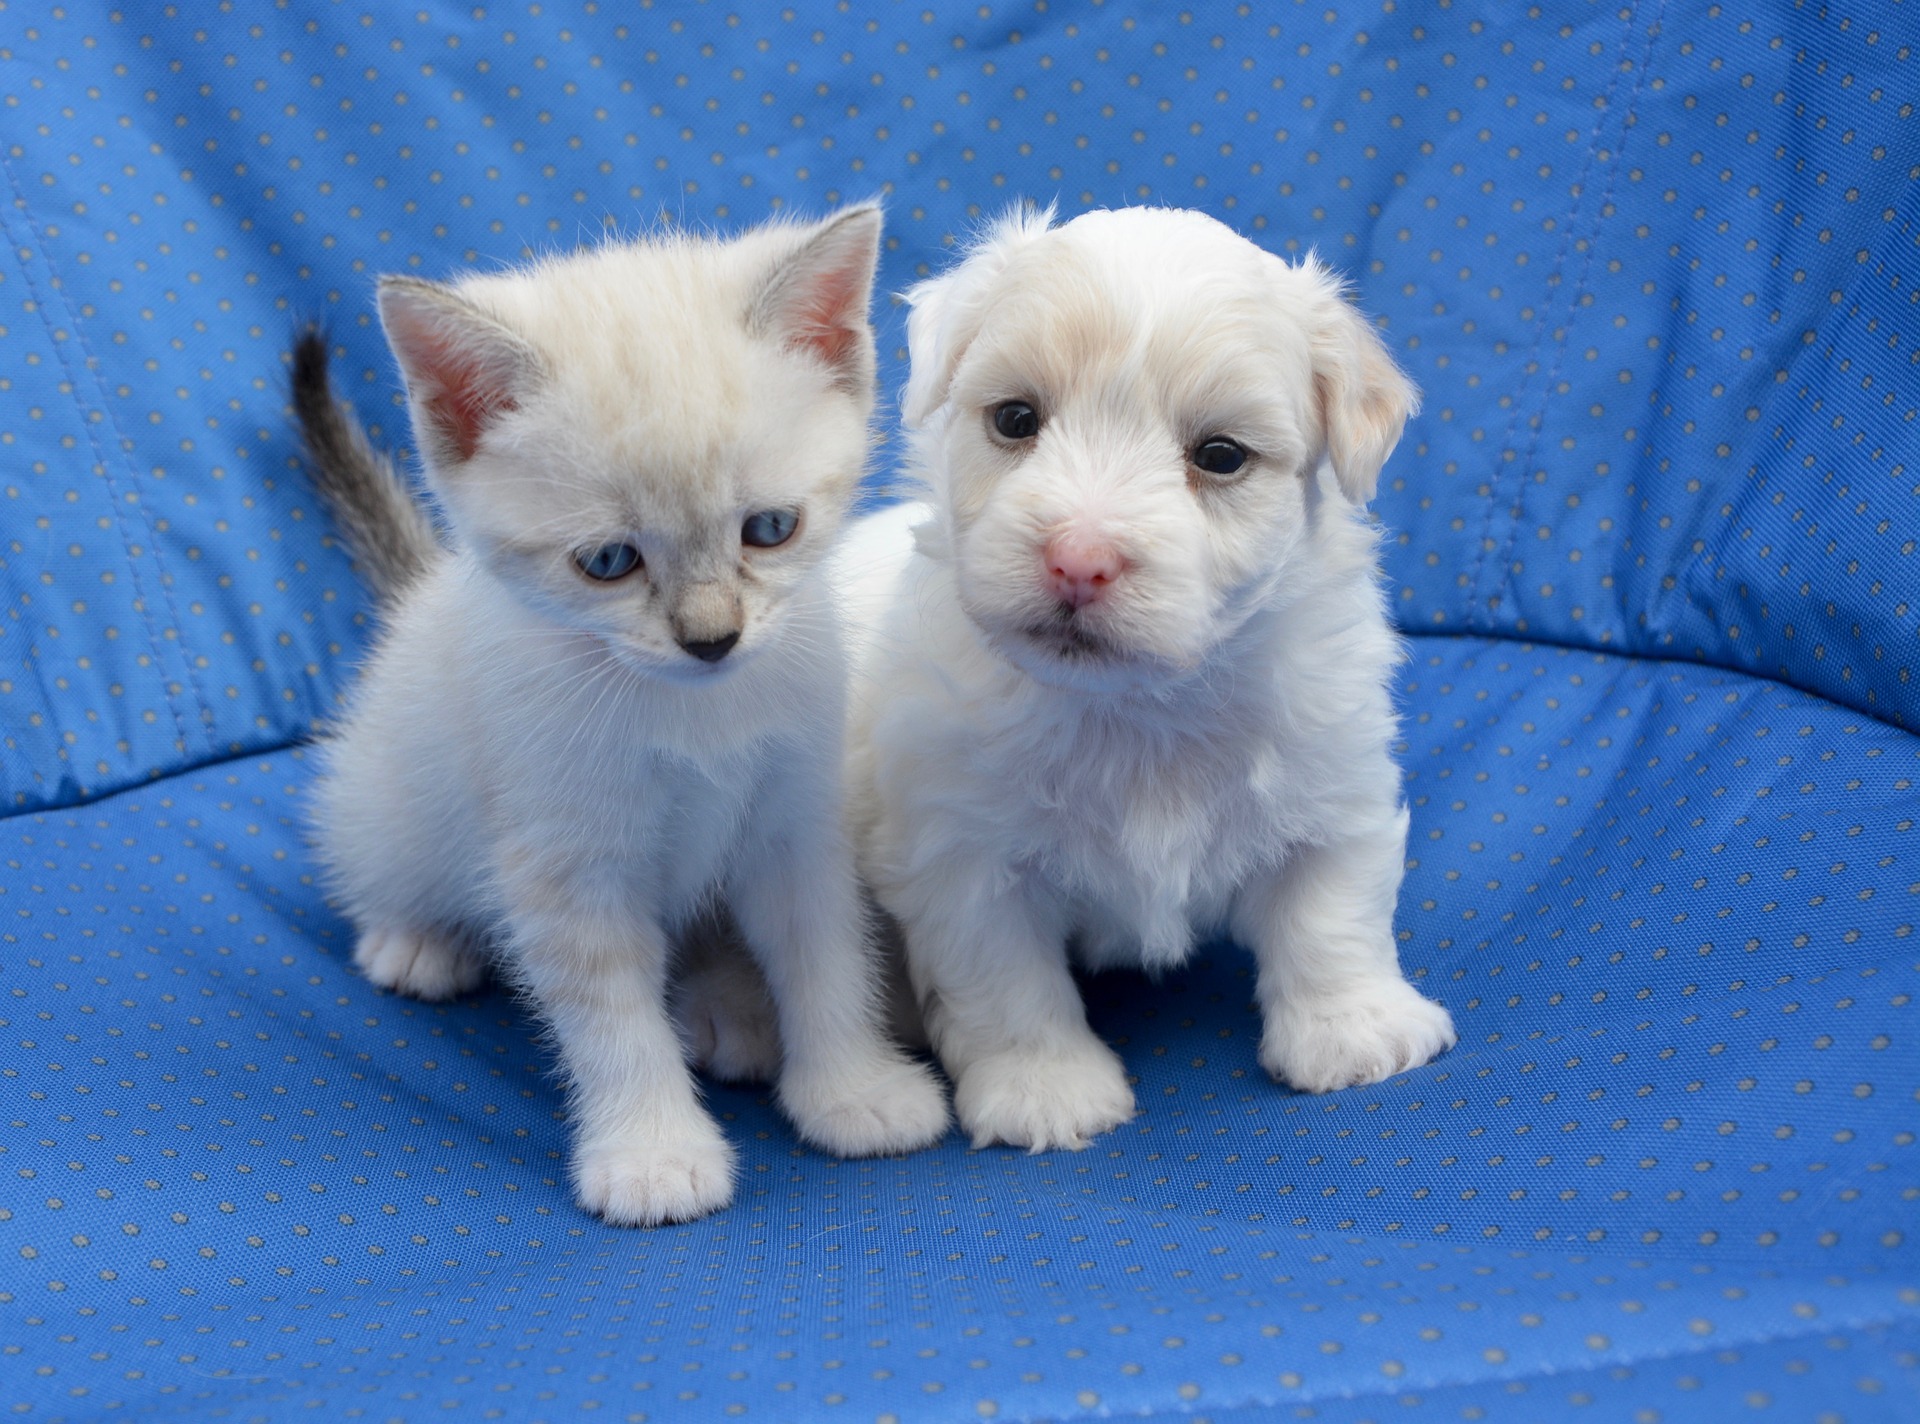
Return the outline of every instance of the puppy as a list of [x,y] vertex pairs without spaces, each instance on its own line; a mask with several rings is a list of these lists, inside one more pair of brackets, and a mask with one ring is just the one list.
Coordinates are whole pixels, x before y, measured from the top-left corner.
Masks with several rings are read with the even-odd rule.
[[1376,1081],[1426,1062],[1456,1041],[1449,1015],[1402,979],[1391,924],[1408,839],[1389,686],[1401,649],[1386,616],[1365,505],[1418,397],[1377,336],[1313,258],[1291,266],[1194,211],[1133,209],[1090,213],[1054,228],[1051,213],[1008,216],[952,270],[910,292],[911,378],[902,403],[926,502],[889,509],[854,526],[833,569],[857,644],[847,786],[865,878],[903,932],[906,966],[933,1045],[955,1084],[955,1110],[976,1143],[1077,1149],[1136,1110],[1121,1060],[1090,1029],[1068,965],[1166,970],[1185,961],[1198,937],[1226,930],[1255,953],[1264,1029],[1258,1059],[1276,1079],[1315,1093]]

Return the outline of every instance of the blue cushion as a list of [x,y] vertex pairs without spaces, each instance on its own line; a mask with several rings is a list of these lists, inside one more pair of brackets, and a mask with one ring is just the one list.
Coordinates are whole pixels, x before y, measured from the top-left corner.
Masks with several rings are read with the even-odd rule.
[[1585,1393],[1623,1420],[1650,1406],[1675,1419],[1765,1394],[1790,1418],[1898,1419],[1915,1398],[1914,1103],[1913,737],[1806,695],[1731,673],[1495,641],[1420,638],[1406,684],[1415,847],[1400,919],[1406,966],[1457,1014],[1461,1045],[1436,1063],[1378,1087],[1315,1098],[1278,1089],[1257,1069],[1248,958],[1225,947],[1157,987],[1121,973],[1088,981],[1091,1015],[1135,1073],[1143,1115],[1078,1155],[972,1151],[960,1139],[904,1159],[842,1164],[801,1147],[762,1091],[710,1090],[745,1160],[735,1207],[685,1228],[617,1231],[579,1214],[564,1188],[562,1100],[528,1017],[503,994],[444,1008],[379,994],[348,968],[348,929],[320,904],[301,848],[302,753],[241,759],[6,826],[7,1096],[6,1344],[23,1351],[7,1387],[50,1417],[94,1419],[113,1404],[290,1416],[320,1399],[402,1419],[496,1403],[512,1418],[559,1417],[587,1399],[657,1419],[724,1417],[730,1405],[789,1419],[844,1399],[846,1418],[1034,1418],[1308,1403],[1336,1418],[1456,1418],[1467,1403],[1527,1420]]
[[[562,1418],[591,1401],[613,1418],[1537,1420],[1912,1419],[1920,1409],[1915,915],[1916,327],[1920,191],[1911,132],[1915,19],[1898,7],[1544,7],[1473,19],[1440,4],[1135,11],[1116,2],[832,12],[533,6],[115,8],[88,3],[1,9],[0,266],[0,1086],[0,1403],[30,1417]],[[1142,1117],[1079,1155],[943,1147],[905,1159],[842,1164],[800,1147],[763,1092],[710,1089],[746,1159],[736,1206],[685,1228],[614,1231],[572,1209],[564,1184],[562,1102],[533,1024],[503,995],[437,1008],[378,994],[355,975],[302,843],[303,741],[335,706],[367,639],[369,605],[293,457],[282,354],[301,319],[330,323],[343,384],[388,443],[407,434],[369,298],[377,271],[453,272],[657,220],[726,227],[876,193],[889,199],[888,290],[938,266],[973,222],[1013,200],[1200,205],[1281,253],[1313,247],[1345,271],[1428,396],[1379,500],[1395,607],[1413,639],[1402,698],[1414,840],[1399,922],[1404,964],[1461,1025],[1453,1053],[1387,1085],[1316,1098],[1286,1093],[1256,1069],[1247,959],[1225,945],[1158,985],[1121,973],[1087,981],[1092,1017],[1137,1074]],[[888,386],[904,377],[900,308],[879,312]]]

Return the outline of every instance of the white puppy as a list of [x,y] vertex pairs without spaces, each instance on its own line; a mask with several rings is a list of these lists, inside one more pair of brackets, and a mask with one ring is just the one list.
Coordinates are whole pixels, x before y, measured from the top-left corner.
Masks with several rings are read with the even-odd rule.
[[956,1085],[956,1110],[977,1143],[1076,1148],[1134,1113],[1122,1062],[1089,1028],[1068,965],[1176,967],[1201,935],[1227,930],[1257,956],[1263,1067],[1295,1087],[1320,1092],[1378,1080],[1428,1061],[1455,1041],[1449,1014],[1402,979],[1391,926],[1407,838],[1389,686],[1401,649],[1386,616],[1364,507],[1417,395],[1330,273],[1311,259],[1291,267],[1198,212],[1133,209],[1090,213],[1055,229],[1050,214],[1007,217],[951,271],[911,292],[911,377],[903,405],[929,503],[891,508],[853,528],[835,572],[862,646],[853,695],[849,790],[868,883],[904,931],[908,970],[934,1046]]

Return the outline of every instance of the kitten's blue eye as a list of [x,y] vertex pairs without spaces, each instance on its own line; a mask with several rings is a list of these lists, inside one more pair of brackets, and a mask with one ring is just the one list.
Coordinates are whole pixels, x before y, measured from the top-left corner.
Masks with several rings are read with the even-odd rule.
[[753,547],[770,548],[780,546],[793,536],[799,517],[798,512],[789,510],[769,510],[750,515],[743,523],[741,537],[743,544]]
[[575,562],[582,574],[593,581],[609,582],[621,579],[641,566],[642,558],[639,550],[629,543],[609,543],[596,549],[575,554]]
[[1192,452],[1191,459],[1194,466],[1201,470],[1214,475],[1228,475],[1239,471],[1247,458],[1247,451],[1235,441],[1222,437],[1212,437],[1201,444]]

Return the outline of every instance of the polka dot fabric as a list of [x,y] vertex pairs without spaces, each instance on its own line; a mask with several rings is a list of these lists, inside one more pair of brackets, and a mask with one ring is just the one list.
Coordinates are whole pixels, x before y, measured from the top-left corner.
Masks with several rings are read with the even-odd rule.
[[81,808],[13,817],[1,844],[7,1107],[0,1381],[35,1418],[93,1419],[110,1409],[275,1418],[322,1404],[402,1420],[497,1407],[508,1418],[558,1418],[594,1401],[624,1417],[1051,1418],[1266,1408],[1320,1419],[1531,1417],[1586,1399],[1598,1418],[1675,1418],[1764,1399],[1776,1419],[1898,1420],[1919,1400],[1920,1293],[1909,1257],[1917,1201],[1913,789],[1920,749],[1911,736],[1806,695],[1732,673],[1496,641],[1424,639],[1406,681],[1415,844],[1399,922],[1408,969],[1457,1014],[1462,1043],[1437,1063],[1376,1088],[1311,1098],[1277,1089],[1255,1067],[1248,960],[1224,947],[1156,989],[1127,974],[1089,980],[1090,1012],[1135,1074],[1143,1115],[1082,1153],[1035,1156],[947,1144],[905,1159],[842,1164],[800,1147],[762,1093],[714,1087],[709,1098],[746,1154],[738,1203],[712,1220],[653,1232],[610,1230],[573,1210],[563,1183],[563,1105],[527,1017],[503,995],[443,1008],[380,995],[347,968],[347,931],[316,895],[298,833],[307,766],[297,751],[210,768]]
[[[215,1418],[770,1420],[1784,1420],[1847,1424],[1920,1418],[1920,1220],[1915,685],[1917,186],[1912,5],[1565,5],[1470,15],[1444,4],[1129,7],[1114,0],[953,6],[3,4],[0,31],[0,1045],[0,1404],[24,1419]],[[446,274],[661,221],[724,227],[879,193],[889,202],[883,285],[906,287],[977,221],[1015,200],[1198,205],[1283,254],[1314,248],[1343,269],[1428,398],[1379,500],[1396,611],[1412,637],[1402,696],[1413,841],[1398,923],[1404,962],[1461,1026],[1454,1052],[1387,1085],[1314,1099],[1259,1074],[1246,958],[1224,946],[1156,986],[1126,974],[1088,980],[1090,1013],[1135,1074],[1143,1115],[1079,1155],[942,1147],[895,1161],[840,1163],[801,1147],[762,1092],[709,1088],[745,1163],[734,1207],[688,1227],[616,1232],[573,1210],[563,1183],[564,1108],[534,1026],[505,995],[437,1008],[378,994],[354,974],[302,842],[303,740],[335,704],[365,643],[368,604],[292,456],[282,353],[301,319],[330,324],[342,384],[389,443],[405,423],[369,301],[379,271]],[[904,377],[900,308],[881,309],[885,380]]]

